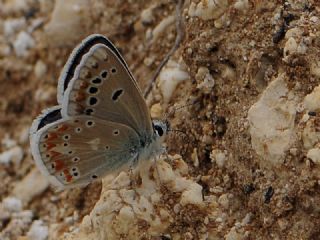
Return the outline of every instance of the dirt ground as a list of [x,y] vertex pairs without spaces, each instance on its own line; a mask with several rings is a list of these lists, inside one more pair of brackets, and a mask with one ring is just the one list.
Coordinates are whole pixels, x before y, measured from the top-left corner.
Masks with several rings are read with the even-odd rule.
[[[213,195],[220,199],[227,195],[228,200],[226,206],[219,200],[221,216],[205,219],[206,213],[193,211],[190,205],[176,215],[170,226],[158,236],[145,235],[145,239],[180,239],[170,237],[179,235],[181,239],[320,239],[320,210],[319,165],[308,157],[308,150],[305,146],[302,135],[306,125],[302,120],[305,112],[297,110],[294,116],[292,128],[295,133],[293,143],[281,153],[279,159],[274,161],[254,148],[251,123],[248,119],[248,111],[259,100],[273,80],[283,74],[288,91],[294,91],[296,101],[300,102],[320,84],[320,75],[312,66],[319,63],[320,43],[320,4],[316,0],[278,1],[251,0],[247,1],[203,1],[204,5],[209,2],[216,2],[218,11],[215,17],[207,19],[190,11],[191,5],[197,6],[201,0],[185,1],[182,13],[184,37],[171,59],[182,65],[190,77],[177,86],[168,103],[164,103],[160,88],[155,87],[148,99],[150,106],[159,102],[167,112],[178,106],[195,103],[168,117],[172,127],[187,134],[174,134],[167,139],[168,153],[180,154],[189,167],[189,176],[202,187],[203,198]],[[77,228],[85,215],[89,214],[100,197],[101,185],[99,181],[81,189],[72,189],[57,193],[47,186],[26,200],[22,199],[20,213],[31,210],[33,216],[24,223],[18,210],[6,210],[4,200],[15,196],[17,185],[25,184],[24,180],[34,172],[36,168],[29,149],[28,130],[34,118],[44,109],[57,104],[56,89],[60,72],[71,51],[83,38],[92,33],[100,33],[112,40],[122,53],[140,86],[145,89],[155,70],[174,44],[176,36],[175,19],[156,35],[153,31],[162,20],[175,15],[176,2],[167,0],[137,1],[82,0],[77,3],[64,4],[60,1],[38,1],[0,0],[0,140],[0,153],[12,152],[7,162],[4,155],[0,155],[0,176],[1,180],[0,197],[0,239],[31,239],[30,227],[34,221],[41,220],[41,224],[48,227],[48,239],[56,239],[64,234]],[[288,31],[294,28],[301,31],[292,33],[292,38],[304,43],[305,50],[292,52],[288,46]],[[200,67],[208,70],[207,74],[215,81],[213,86],[201,87],[202,78],[198,76]],[[227,159],[222,165],[214,161],[211,154],[214,150],[222,151]],[[317,126],[319,112],[316,108],[308,113]],[[61,11],[61,7],[70,8],[71,13]],[[19,39],[28,42],[26,49]],[[151,9],[151,16],[142,11]],[[31,38],[20,36],[24,32]]]

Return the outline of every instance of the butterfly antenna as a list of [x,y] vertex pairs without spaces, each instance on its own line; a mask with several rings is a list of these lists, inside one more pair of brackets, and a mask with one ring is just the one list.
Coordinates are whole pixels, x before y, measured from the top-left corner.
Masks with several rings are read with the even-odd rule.
[[171,109],[168,113],[166,113],[164,117],[165,117],[165,120],[170,116],[174,114],[176,112],[182,109],[187,107],[192,106],[198,103],[198,101],[194,101],[194,102],[186,104],[187,105],[183,105],[178,107],[173,107],[172,111]]

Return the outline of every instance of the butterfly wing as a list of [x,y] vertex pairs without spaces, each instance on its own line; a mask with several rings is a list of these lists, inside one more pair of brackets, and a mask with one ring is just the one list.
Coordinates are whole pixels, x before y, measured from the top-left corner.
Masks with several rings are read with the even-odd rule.
[[[67,62],[64,67],[61,73],[59,78],[58,85],[57,98],[60,105],[62,104],[63,98],[64,93],[68,86],[70,82],[74,76],[76,68],[81,61],[83,56],[96,44],[100,43],[105,45],[115,54],[125,67],[131,76],[131,73],[126,63],[121,55],[114,45],[107,38],[102,35],[98,34],[92,34],[85,39],[76,47],[74,49],[70,55]],[[138,89],[140,92],[139,86]],[[135,81],[134,82],[136,85]]]
[[93,35],[85,39],[81,45],[74,50],[59,81],[59,88],[58,98],[62,104],[62,115],[66,116],[89,115],[98,118],[120,123],[129,126],[136,131],[141,138],[146,138],[152,134],[152,124],[148,108],[137,84],[120,54],[108,39],[101,35]]
[[100,119],[90,116],[82,116],[70,117],[66,119],[63,118],[53,121],[53,115],[58,116],[59,107],[54,107],[35,120],[32,126],[30,138],[31,142],[31,150],[38,167],[54,186],[61,189],[84,185],[111,172],[118,171],[122,169],[137,158],[139,149],[139,137],[133,129],[120,123],[116,123]]

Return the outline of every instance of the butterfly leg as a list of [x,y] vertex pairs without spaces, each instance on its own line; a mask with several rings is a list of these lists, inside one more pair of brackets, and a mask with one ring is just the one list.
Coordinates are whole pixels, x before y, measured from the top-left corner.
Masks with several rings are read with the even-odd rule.
[[138,164],[139,156],[136,156],[133,160],[131,164],[130,165],[129,169],[130,185],[131,189],[136,189],[136,186],[137,188],[139,182],[138,182],[136,178],[137,178],[136,174],[134,173],[134,169]]
[[[160,156],[157,156],[153,158],[153,169],[155,169],[158,177],[157,178],[155,178],[155,182],[157,183],[158,187],[162,188],[161,187],[162,185],[160,173],[158,168],[157,159],[155,158],[158,158],[159,160]],[[158,178],[158,181],[156,180]]]
[[169,160],[170,162],[170,159],[168,155],[168,152],[166,147],[162,147],[158,153],[159,154],[155,154],[155,157],[153,159],[153,166],[157,173],[159,185],[161,188],[162,184],[161,177],[157,162],[157,160],[159,160],[162,155],[164,155],[166,160]]

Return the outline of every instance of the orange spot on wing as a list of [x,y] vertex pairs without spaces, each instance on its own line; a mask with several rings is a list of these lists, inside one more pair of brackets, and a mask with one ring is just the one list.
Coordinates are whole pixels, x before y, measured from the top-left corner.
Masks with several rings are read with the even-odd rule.
[[74,99],[78,102],[82,102],[81,101],[85,100],[86,96],[84,93],[79,92],[77,95],[76,99]]
[[46,142],[47,146],[46,149],[49,150],[56,146],[56,144]]
[[61,160],[55,160],[54,163],[55,163],[55,167],[56,171],[58,171],[62,170],[65,165],[63,161]]
[[90,85],[86,82],[81,82],[80,87],[82,89],[84,89],[88,87]]
[[68,126],[64,124],[60,126],[58,130],[60,132],[62,132],[68,129]]
[[49,151],[49,153],[52,159],[53,158],[57,156],[61,155],[61,153],[54,151]]
[[48,137],[47,140],[49,141],[57,138],[59,136],[55,133],[48,133]]
[[66,181],[69,182],[73,181],[72,180],[72,176],[71,175],[67,175],[66,177]]
[[68,183],[72,181],[72,176],[70,174],[68,169],[64,169],[63,172],[65,176],[66,180]]

